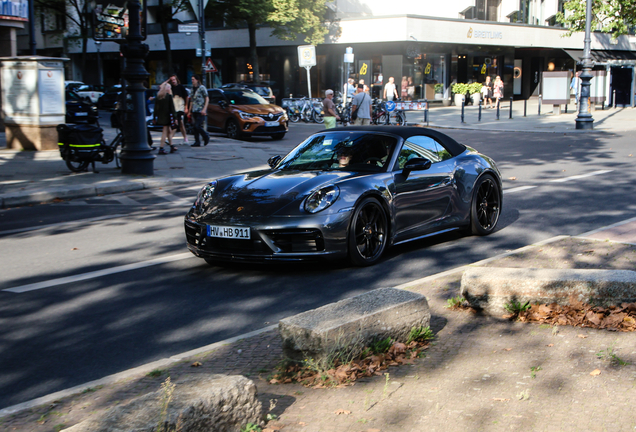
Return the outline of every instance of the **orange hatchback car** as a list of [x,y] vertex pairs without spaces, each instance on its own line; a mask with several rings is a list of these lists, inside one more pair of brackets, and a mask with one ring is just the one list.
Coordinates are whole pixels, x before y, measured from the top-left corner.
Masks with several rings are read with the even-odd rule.
[[288,118],[284,109],[268,102],[255,92],[242,86],[233,88],[209,89],[208,120],[208,131],[224,131],[229,138],[237,139],[242,137],[255,136],[269,136],[276,140],[283,139],[288,129]]

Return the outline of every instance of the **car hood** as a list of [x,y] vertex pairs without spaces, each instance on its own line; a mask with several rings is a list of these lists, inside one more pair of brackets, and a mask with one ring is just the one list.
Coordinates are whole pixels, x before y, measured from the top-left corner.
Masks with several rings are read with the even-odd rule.
[[266,115],[270,113],[275,114],[282,113],[283,111],[281,107],[271,104],[264,105],[258,104],[260,105],[233,105],[233,107],[239,110],[247,112],[254,114],[261,114]]
[[204,206],[200,215],[203,218],[211,218],[225,220],[266,217],[277,215],[299,215],[304,213],[301,209],[301,203],[310,193],[322,186],[333,184],[354,174],[350,172],[340,171],[327,172],[323,171],[292,171],[268,170],[249,173],[230,177],[219,180],[214,194],[208,205]]

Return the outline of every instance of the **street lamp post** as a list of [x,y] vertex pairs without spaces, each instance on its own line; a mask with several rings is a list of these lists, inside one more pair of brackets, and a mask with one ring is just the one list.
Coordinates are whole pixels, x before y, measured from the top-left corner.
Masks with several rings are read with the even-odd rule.
[[579,103],[579,111],[576,120],[576,129],[593,130],[593,120],[591,112],[590,99],[590,82],[592,78],[591,70],[593,66],[591,58],[591,26],[592,4],[592,0],[586,0],[586,21],[585,28],[584,51],[584,55],[582,60],[583,66],[582,72],[580,76],[581,83],[581,87]]
[[98,83],[100,86],[103,85],[102,63],[101,58],[100,51],[101,45],[101,41],[95,41],[97,56],[98,79]]
[[128,2],[129,14],[129,32],[126,39],[127,43],[121,45],[121,51],[126,60],[126,64],[123,75],[128,84],[126,88],[127,98],[124,103],[125,115],[124,127],[125,145],[122,149],[120,158],[122,163],[122,173],[130,174],[153,175],[153,163],[156,156],[152,154],[147,139],[147,128],[145,120],[145,90],[143,83],[149,75],[144,66],[144,62],[149,50],[148,45],[142,43],[140,15],[141,7],[139,0],[132,0]]

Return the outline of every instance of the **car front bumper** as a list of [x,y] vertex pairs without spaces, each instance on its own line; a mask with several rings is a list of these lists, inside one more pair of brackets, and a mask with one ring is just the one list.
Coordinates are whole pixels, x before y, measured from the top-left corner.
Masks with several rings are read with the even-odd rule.
[[[189,214],[185,219],[185,231],[189,250],[198,257],[216,260],[260,262],[269,261],[294,261],[335,259],[347,256],[347,233],[351,211],[345,211],[340,213],[320,215],[311,215],[300,217],[272,217],[256,221],[247,219],[239,221],[198,221]],[[207,235],[207,224],[226,226],[250,227],[250,239],[235,239],[211,237]]]

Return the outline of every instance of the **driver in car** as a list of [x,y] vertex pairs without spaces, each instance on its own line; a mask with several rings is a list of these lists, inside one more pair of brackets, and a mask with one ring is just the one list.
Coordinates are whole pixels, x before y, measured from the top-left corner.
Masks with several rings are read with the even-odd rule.
[[353,154],[353,150],[350,148],[345,148],[347,147],[340,149],[337,153],[337,155],[338,165],[333,167],[342,168],[346,167],[350,164]]

